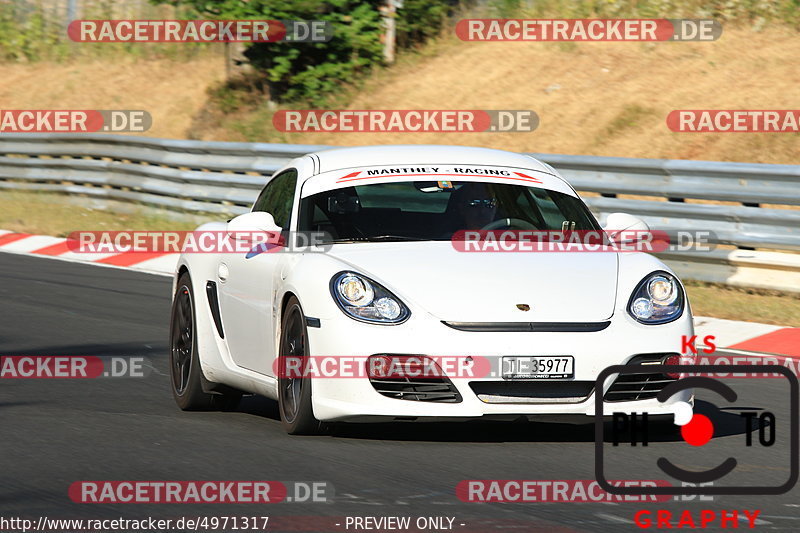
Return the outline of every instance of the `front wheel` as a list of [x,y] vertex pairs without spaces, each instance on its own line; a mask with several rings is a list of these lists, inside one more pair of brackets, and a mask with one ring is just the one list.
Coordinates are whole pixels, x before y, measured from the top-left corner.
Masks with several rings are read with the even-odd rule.
[[[310,435],[322,433],[322,424],[314,417],[311,399],[312,395],[310,378],[302,377],[287,377],[279,374],[278,381],[278,398],[281,421],[286,432],[292,435]],[[297,298],[292,296],[287,303],[282,319],[280,346],[278,357],[286,357],[297,358],[308,357],[309,351],[307,332],[304,314]],[[278,368],[288,368],[288,366],[281,364]]]

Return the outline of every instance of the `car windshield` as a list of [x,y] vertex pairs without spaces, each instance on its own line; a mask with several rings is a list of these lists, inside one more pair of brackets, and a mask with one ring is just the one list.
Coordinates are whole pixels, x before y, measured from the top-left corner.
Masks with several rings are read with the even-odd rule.
[[532,230],[598,230],[599,226],[582,201],[570,195],[542,188],[490,182],[408,181],[355,186],[325,191],[301,199],[299,215],[299,231],[325,232],[331,235],[334,241],[449,240],[458,230],[490,230],[509,229]]

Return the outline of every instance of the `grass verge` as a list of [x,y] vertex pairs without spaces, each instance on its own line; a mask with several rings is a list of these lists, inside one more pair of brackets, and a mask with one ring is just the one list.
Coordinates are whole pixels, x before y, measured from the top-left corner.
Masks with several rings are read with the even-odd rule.
[[717,283],[709,283],[689,280],[684,282],[694,315],[796,327],[800,327],[800,294],[795,293],[758,289],[733,287]]
[[0,191],[0,229],[36,234],[66,237],[71,231],[128,230],[194,230],[198,224],[197,220],[180,220],[169,214],[161,215],[151,213],[142,208],[131,207],[128,213],[113,212],[76,204],[63,195],[44,193],[9,191]]

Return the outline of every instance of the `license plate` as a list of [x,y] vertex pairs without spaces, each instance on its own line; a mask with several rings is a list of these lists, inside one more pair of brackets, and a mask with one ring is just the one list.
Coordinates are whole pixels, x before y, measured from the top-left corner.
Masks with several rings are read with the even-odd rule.
[[506,356],[502,358],[502,375],[503,379],[564,379],[574,377],[574,356]]

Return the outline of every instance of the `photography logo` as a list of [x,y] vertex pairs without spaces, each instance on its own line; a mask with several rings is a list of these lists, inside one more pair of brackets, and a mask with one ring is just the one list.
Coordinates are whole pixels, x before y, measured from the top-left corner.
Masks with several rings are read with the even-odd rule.
[[[680,375],[689,377],[670,380],[657,393],[652,389],[635,399],[648,401],[651,406],[671,407],[681,431],[669,421],[657,419],[644,408],[637,411],[623,410],[619,402],[597,399],[595,415],[595,475],[598,483],[607,493],[629,495],[773,495],[787,493],[797,483],[800,452],[798,433],[798,379],[788,368],[778,365],[739,365],[734,369],[721,365],[651,365],[644,374],[641,365],[616,365],[606,369],[597,377],[595,390],[601,391],[609,378],[636,375],[647,382]],[[617,487],[608,480],[618,479],[621,474],[617,469],[642,477],[666,475],[673,480],[671,486],[647,487]],[[724,372],[747,374],[750,379],[735,379],[735,388],[722,380],[709,377]],[[693,412],[688,403],[675,401],[681,392],[685,399],[687,390],[693,392],[695,400]],[[780,374],[780,386],[775,385],[776,379],[762,379]]]

